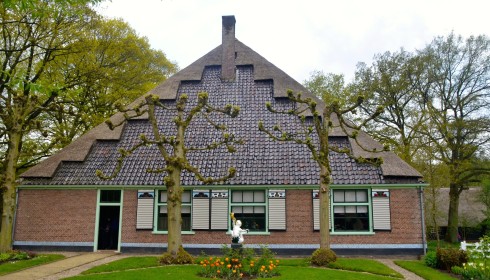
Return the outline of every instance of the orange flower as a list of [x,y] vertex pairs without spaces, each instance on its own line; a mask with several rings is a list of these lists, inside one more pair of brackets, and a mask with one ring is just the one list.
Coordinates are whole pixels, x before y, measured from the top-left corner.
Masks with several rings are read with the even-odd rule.
[[231,268],[231,264],[229,264],[228,263],[227,268]]
[[201,266],[203,263],[203,261],[200,261]]
[[220,274],[220,270],[217,270],[217,274]]
[[224,260],[228,262],[229,260],[229,258],[228,257]]
[[204,264],[203,263],[203,267],[206,267],[208,265]]
[[236,273],[236,270],[231,271],[234,273]]
[[254,263],[252,262],[250,265],[250,267],[254,267]]
[[222,265],[224,265],[224,262],[219,263]]
[[240,273],[240,277],[243,277],[243,273]]
[[216,265],[212,264],[209,266],[213,267]]

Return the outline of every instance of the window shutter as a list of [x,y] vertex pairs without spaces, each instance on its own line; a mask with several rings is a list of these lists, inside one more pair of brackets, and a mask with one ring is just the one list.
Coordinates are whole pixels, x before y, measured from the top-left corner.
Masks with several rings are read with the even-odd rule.
[[136,229],[153,229],[153,222],[154,200],[154,190],[138,190],[137,216],[136,223]]
[[215,229],[224,230],[228,229],[228,219],[229,215],[228,204],[228,191],[224,190],[213,190],[211,197],[211,229]]
[[388,189],[373,189],[372,192],[373,216],[373,230],[391,230],[390,204],[389,193]]
[[210,206],[210,199],[209,194],[210,196],[209,190],[193,190],[192,207],[192,229],[209,229],[210,213],[209,214]]
[[[320,230],[320,224],[319,220],[320,210],[319,195],[319,191],[313,191],[313,210],[314,230]],[[330,216],[329,217],[329,230],[331,230],[331,218],[332,214],[330,210],[329,212]]]
[[286,230],[286,194],[285,190],[272,190],[268,192],[269,202],[269,230]]

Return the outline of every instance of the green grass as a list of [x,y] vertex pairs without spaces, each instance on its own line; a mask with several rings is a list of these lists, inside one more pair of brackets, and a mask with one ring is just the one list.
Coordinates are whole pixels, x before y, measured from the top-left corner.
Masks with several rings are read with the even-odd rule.
[[[276,277],[273,279],[322,279],[326,278],[331,279],[365,279],[369,280],[382,279],[394,279],[386,276],[401,277],[401,275],[382,264],[373,260],[361,259],[338,259],[335,269],[321,268],[311,267],[307,258],[286,258],[281,260],[278,269],[281,273],[281,277]],[[130,257],[93,268],[84,272],[80,275],[67,279],[164,279],[174,280],[191,279],[206,279],[196,276],[200,266],[194,265],[158,266],[157,257]]]
[[403,261],[399,260],[401,261],[395,261],[395,265],[396,264],[403,268],[412,272],[425,279],[435,279],[442,280],[457,279],[447,274],[435,269],[426,266],[423,261]]
[[[176,266],[167,266],[125,271],[120,271],[111,273],[95,274],[72,277],[66,279],[75,279],[79,280],[86,279],[116,279],[120,280],[137,279],[163,279],[167,280],[200,279],[207,279],[196,276],[199,269],[198,265],[178,265]],[[394,279],[392,278],[383,276],[364,273],[336,270],[320,268],[284,266],[285,267],[280,267],[281,277],[274,277],[274,279],[289,280],[305,279],[354,280],[360,279],[367,280],[381,280]]]
[[130,257],[122,259],[110,263],[94,267],[85,271],[81,274],[90,274],[108,272],[124,271],[125,270],[153,267],[159,266],[157,257]]
[[353,271],[357,271],[368,272],[374,274],[389,276],[397,278],[403,278],[402,275],[383,264],[377,261],[369,259],[364,259],[342,258],[338,258],[337,261],[328,265],[329,268],[339,269]]
[[39,265],[44,264],[58,260],[62,259],[65,257],[63,255],[55,254],[51,254],[47,255],[39,255],[33,258],[28,260],[16,261],[8,262],[0,264],[0,275],[3,275],[17,271],[31,267]]
[[[442,240],[440,240],[439,245],[440,248],[460,248],[460,244],[459,242],[455,243],[449,243]],[[433,240],[427,242],[427,247],[428,251],[435,251],[438,246],[438,245],[437,241]]]

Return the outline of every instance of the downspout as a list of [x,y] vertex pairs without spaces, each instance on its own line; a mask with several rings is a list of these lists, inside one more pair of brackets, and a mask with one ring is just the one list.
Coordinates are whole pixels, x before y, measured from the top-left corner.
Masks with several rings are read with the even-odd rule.
[[425,223],[424,205],[423,202],[423,191],[422,187],[418,187],[419,194],[420,210],[421,216],[422,234],[423,248],[424,256],[427,252],[427,244],[426,240]]
[[13,250],[14,241],[14,237],[16,221],[16,216],[18,209],[18,199],[19,193],[18,195],[19,189],[16,187],[16,188],[15,207],[13,220],[12,229],[11,237],[12,243],[12,248]]

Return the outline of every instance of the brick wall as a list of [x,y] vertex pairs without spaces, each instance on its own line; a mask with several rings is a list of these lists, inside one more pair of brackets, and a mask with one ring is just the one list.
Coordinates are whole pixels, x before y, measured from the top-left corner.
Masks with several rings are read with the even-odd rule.
[[14,241],[38,241],[61,242],[92,242],[94,238],[94,229],[96,213],[96,205],[97,190],[44,190],[20,189],[18,195],[18,203],[14,233]]
[[[373,235],[332,235],[331,240],[332,244],[422,244],[422,238],[418,190],[412,189],[397,189],[390,191],[391,215],[391,222],[392,230],[385,232],[377,232]],[[245,237],[247,244],[283,244],[287,243],[298,244],[319,244],[319,231],[313,231],[313,220],[311,191],[305,190],[287,190],[286,198],[286,207],[287,231],[272,231],[270,235],[262,236],[249,235]],[[164,243],[168,240],[165,234],[152,234],[151,230],[136,230],[137,190],[127,190],[124,195],[122,243]],[[196,231],[196,235],[182,235],[183,243],[200,244],[220,244],[229,243],[230,237],[225,231]]]

